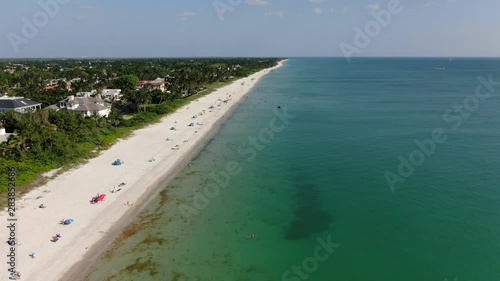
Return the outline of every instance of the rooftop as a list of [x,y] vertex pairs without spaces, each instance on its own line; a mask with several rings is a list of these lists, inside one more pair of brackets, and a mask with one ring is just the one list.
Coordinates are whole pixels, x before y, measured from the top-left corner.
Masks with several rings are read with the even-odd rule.
[[4,96],[0,97],[0,108],[5,109],[11,109],[29,107],[41,105],[41,103],[33,101],[29,99],[22,97],[11,97]]
[[68,106],[72,107],[77,104],[79,106],[74,109],[71,110],[78,111],[86,111],[101,110],[112,107],[111,106],[111,105],[103,101],[99,96],[95,97],[78,97],[70,96],[65,99],[60,101],[60,103],[67,103]]
[[71,110],[76,111],[81,111],[85,112],[90,111],[99,111],[108,109],[108,107],[99,104],[90,103],[86,104],[81,104],[76,108]]

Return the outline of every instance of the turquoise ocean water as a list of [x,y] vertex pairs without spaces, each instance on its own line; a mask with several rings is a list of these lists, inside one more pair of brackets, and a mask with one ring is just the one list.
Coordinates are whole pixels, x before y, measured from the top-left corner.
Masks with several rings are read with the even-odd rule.
[[[292,58],[281,68],[266,76],[241,104],[200,154],[164,190],[146,209],[129,229],[130,238],[118,240],[112,256],[103,257],[87,281],[114,280],[226,280],[231,281],[270,280],[415,281],[473,280],[488,281],[500,279],[500,83],[489,97],[487,86],[480,89],[481,96],[474,96],[479,83],[478,76],[500,82],[500,60],[455,58],[411,59],[357,59],[349,64],[343,59]],[[445,143],[435,143],[434,153],[422,159],[414,158],[414,173],[402,182],[397,182],[393,193],[384,176],[386,170],[398,175],[399,155],[406,159],[418,148],[415,142],[430,139],[435,128],[443,129],[446,139]],[[229,184],[213,195],[216,182],[210,175],[220,174],[237,161],[239,174],[231,176]],[[180,212],[180,206],[193,206],[194,197],[203,206],[198,213]],[[336,244],[329,252],[321,247],[320,239]],[[275,113],[294,115],[284,125]],[[252,151],[249,139],[260,135],[258,147]],[[212,197],[204,201],[199,199],[209,186]]]

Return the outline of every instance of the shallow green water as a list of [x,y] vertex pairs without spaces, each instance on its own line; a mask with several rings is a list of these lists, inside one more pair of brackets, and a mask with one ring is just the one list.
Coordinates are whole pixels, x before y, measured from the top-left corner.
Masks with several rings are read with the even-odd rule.
[[[342,59],[290,59],[284,67],[265,77],[234,113],[208,145],[148,208],[142,221],[147,226],[125,241],[111,260],[102,260],[88,280],[307,280],[454,280],[496,280],[500,278],[500,226],[497,222],[500,212],[499,170],[500,166],[500,84],[495,94],[480,101],[456,129],[458,113],[452,113],[453,121],[443,120],[443,113],[474,93],[480,75],[500,82],[500,60],[464,59],[359,59],[349,65]],[[398,174],[399,154],[406,158],[416,149],[415,140],[429,139],[434,128],[443,128],[447,138],[404,182],[398,182],[393,193],[384,176],[386,170]],[[228,185],[204,203],[198,198],[215,182],[210,174],[220,174],[233,161],[239,163],[240,173],[231,177]],[[278,107],[295,116],[278,132],[268,135]],[[338,243],[325,260],[319,261],[314,252],[319,245],[318,238]],[[195,208],[194,198],[203,206],[197,214],[180,212],[180,206]],[[263,132],[254,155],[247,137],[257,137]],[[301,266],[301,270],[293,272],[293,265]],[[321,258],[327,251],[321,250]]]

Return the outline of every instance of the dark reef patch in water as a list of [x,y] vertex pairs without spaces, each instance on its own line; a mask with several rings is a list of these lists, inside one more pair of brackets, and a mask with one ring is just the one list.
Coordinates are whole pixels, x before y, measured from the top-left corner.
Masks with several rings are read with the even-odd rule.
[[332,221],[332,216],[319,208],[319,201],[317,192],[311,191],[315,188],[309,185],[305,185],[300,188],[307,191],[299,192],[298,199],[298,205],[294,211],[295,218],[292,222],[285,236],[286,240],[296,240],[309,238],[311,235],[323,232],[328,230],[330,222]]
[[133,276],[134,273],[141,273],[149,270],[149,276],[154,276],[159,273],[158,269],[160,264],[153,261],[151,257],[149,258],[137,258],[134,263],[129,265],[122,269],[117,273],[107,277],[104,281],[124,280],[121,276],[129,276],[127,277]]
[[[144,229],[149,225],[154,224],[158,224],[162,219],[164,215],[164,212],[160,211],[160,207],[166,203],[168,199],[167,193],[168,192],[164,191],[160,193],[161,204],[156,208],[155,212],[143,211],[138,217],[138,222],[134,222],[125,227],[121,232],[121,233],[113,242],[111,248],[102,254],[103,259],[111,260],[114,256],[119,248],[123,246],[126,241],[131,237],[136,236],[140,231]],[[147,244],[157,243],[162,244],[168,241],[164,239],[157,239],[147,238],[143,241]],[[171,222],[174,218],[170,218],[168,221],[163,220],[163,224]]]
[[152,261],[152,258],[145,259],[141,258],[137,258],[134,264],[128,266],[123,270],[130,273],[135,272],[140,272],[149,271],[149,275],[152,276],[158,274],[158,268],[160,264],[156,262]]
[[184,280],[189,280],[186,278],[188,277],[183,274],[184,273],[177,272],[173,272],[173,274],[172,281],[180,281],[182,277],[183,278],[184,276]]
[[333,218],[330,214],[321,209],[320,191],[318,186],[312,182],[312,179],[308,178],[307,173],[301,169],[292,169],[296,182],[295,200],[297,201],[296,207],[293,211],[295,218],[291,223],[290,226],[285,234],[285,239],[290,240],[308,239],[312,235],[324,232],[328,230]]

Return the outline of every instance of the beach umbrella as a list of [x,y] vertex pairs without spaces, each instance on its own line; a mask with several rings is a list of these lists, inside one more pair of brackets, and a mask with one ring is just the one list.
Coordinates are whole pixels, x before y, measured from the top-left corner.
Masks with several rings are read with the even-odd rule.
[[72,219],[68,219],[64,221],[64,225],[68,225],[72,223],[74,220]]

